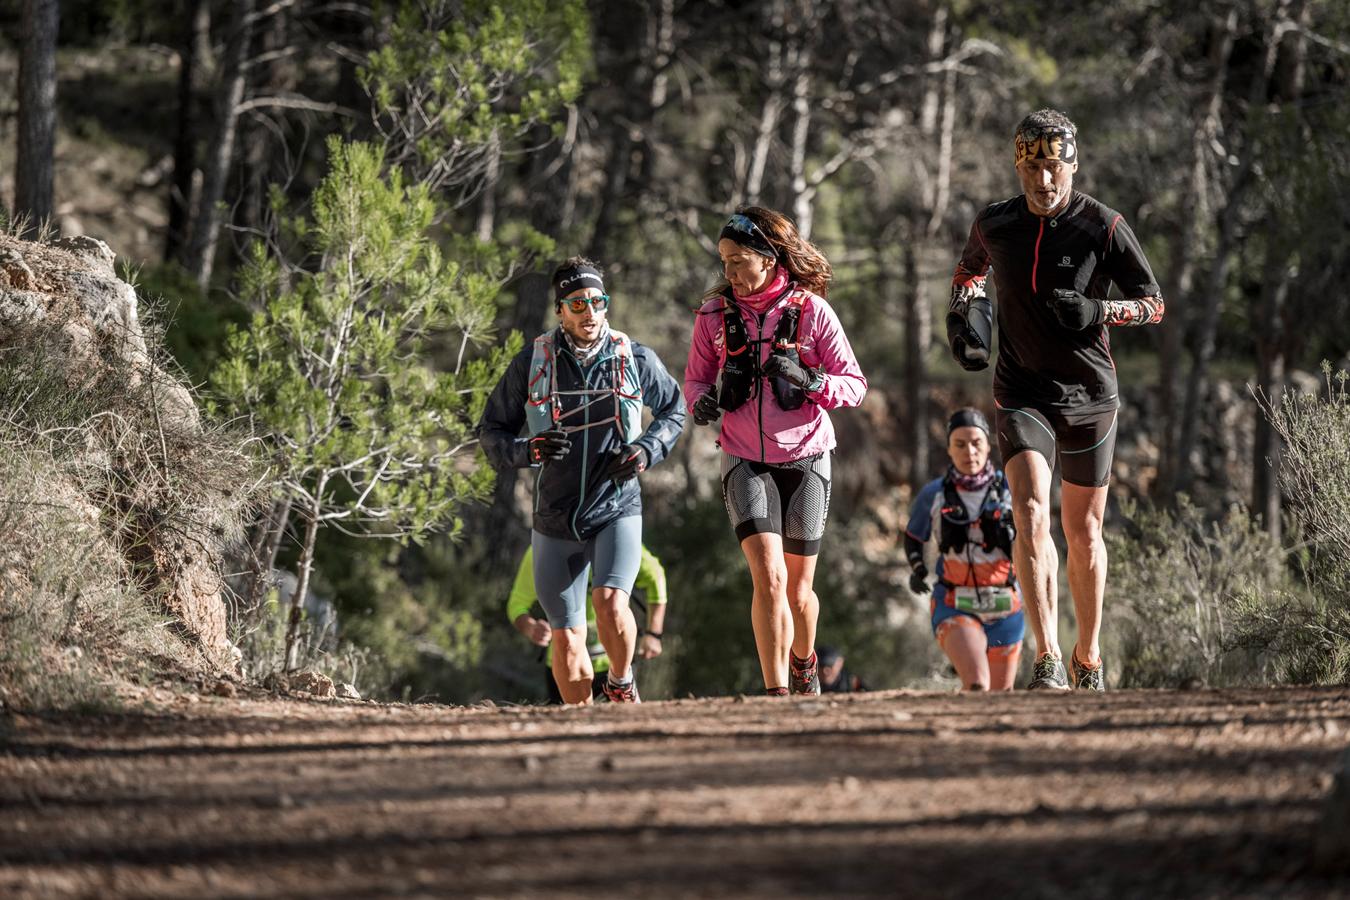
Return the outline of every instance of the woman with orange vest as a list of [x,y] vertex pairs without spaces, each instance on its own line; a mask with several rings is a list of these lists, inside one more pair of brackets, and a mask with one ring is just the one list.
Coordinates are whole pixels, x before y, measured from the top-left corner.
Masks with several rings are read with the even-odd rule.
[[916,593],[929,593],[924,546],[936,539],[937,558],[930,610],[934,634],[967,690],[1011,690],[1016,676],[1025,627],[1022,603],[1013,570],[1012,543],[1015,536],[1010,493],[1004,475],[990,461],[990,427],[980,411],[966,407],[951,415],[947,427],[950,464],[945,475],[923,486],[912,505],[904,537],[905,551],[912,569],[910,588]]

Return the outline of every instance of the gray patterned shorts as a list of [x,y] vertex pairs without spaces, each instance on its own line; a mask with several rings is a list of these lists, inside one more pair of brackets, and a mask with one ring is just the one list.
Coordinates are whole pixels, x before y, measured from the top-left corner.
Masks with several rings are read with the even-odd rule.
[[776,533],[782,535],[785,552],[802,556],[818,555],[828,513],[831,484],[831,464],[829,452],[784,463],[761,463],[723,454],[721,469],[723,500],[739,541],[758,533]]

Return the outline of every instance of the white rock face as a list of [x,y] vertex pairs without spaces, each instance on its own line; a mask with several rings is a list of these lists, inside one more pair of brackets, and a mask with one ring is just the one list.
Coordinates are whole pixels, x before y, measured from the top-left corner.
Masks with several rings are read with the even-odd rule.
[[[139,318],[137,291],[116,275],[114,251],[103,241],[82,235],[43,245],[0,234],[0,351],[7,347],[39,348],[42,369],[55,373],[73,388],[86,387],[103,379],[144,395],[155,416],[156,432],[188,443],[200,434],[200,416],[189,390],[153,362]],[[225,670],[233,668],[218,564],[199,538],[155,524],[157,501],[153,498],[123,498],[132,507],[108,510],[115,517],[128,517],[145,531],[126,541],[121,553],[139,571],[149,572],[148,592],[161,598],[164,608],[179,622],[179,632],[199,646],[207,658]],[[106,453],[92,448],[84,466],[110,464]]]

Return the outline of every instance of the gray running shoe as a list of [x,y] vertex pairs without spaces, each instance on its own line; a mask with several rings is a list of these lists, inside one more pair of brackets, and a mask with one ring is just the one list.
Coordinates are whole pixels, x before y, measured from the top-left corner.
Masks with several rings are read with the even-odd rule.
[[1098,664],[1092,667],[1081,664],[1076,655],[1071,655],[1071,673],[1075,689],[1099,692],[1106,692],[1105,678],[1104,662],[1099,659]]
[[1026,690],[1042,690],[1067,691],[1071,689],[1066,672],[1061,659],[1047,653],[1040,656],[1036,661],[1033,668],[1032,678],[1028,685]]

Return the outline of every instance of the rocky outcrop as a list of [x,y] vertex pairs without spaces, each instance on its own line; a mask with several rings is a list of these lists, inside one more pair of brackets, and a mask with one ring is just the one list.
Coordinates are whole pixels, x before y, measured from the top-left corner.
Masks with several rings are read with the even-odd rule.
[[[247,461],[205,431],[191,393],[160,365],[141,325],[136,290],[116,274],[114,253],[104,242],[83,236],[41,245],[0,235],[0,351],[25,361],[27,376],[38,391],[64,386],[74,421],[54,423],[64,432],[80,435],[73,460],[61,469],[67,483],[41,487],[46,492],[81,492],[85,503],[96,508],[105,539],[125,563],[125,574],[175,620],[178,632],[217,668],[232,667],[234,652],[227,638],[220,563],[222,538],[231,531],[231,512],[241,505],[240,490],[230,482],[247,469]],[[51,422],[34,422],[41,430],[52,431]]]

